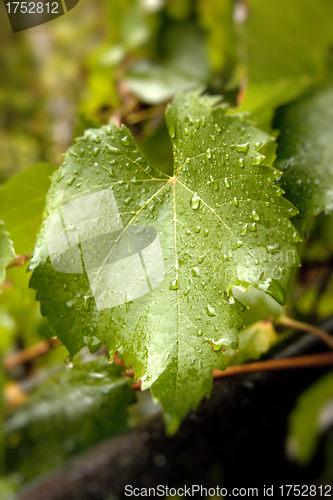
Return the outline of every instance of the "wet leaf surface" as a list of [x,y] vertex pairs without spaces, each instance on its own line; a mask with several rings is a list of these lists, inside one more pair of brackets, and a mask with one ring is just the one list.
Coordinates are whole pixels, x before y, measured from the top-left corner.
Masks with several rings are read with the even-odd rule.
[[111,353],[118,351],[128,365],[132,365],[144,388],[151,387],[153,395],[162,403],[169,432],[176,431],[182,418],[206,396],[210,395],[213,368],[224,368],[223,346],[238,347],[238,330],[243,327],[238,314],[241,308],[230,292],[233,285],[258,287],[283,303],[291,270],[297,263],[294,243],[299,238],[289,219],[297,210],[282,197],[283,191],[274,183],[281,173],[265,163],[259,149],[272,139],[241,116],[228,116],[218,97],[201,96],[196,92],[179,95],[169,107],[166,116],[174,152],[174,175],[170,177],[157,171],[143,158],[127,128],[113,125],[86,132],[66,154],[64,164],[53,176],[45,213],[45,223],[38,238],[31,267],[34,271],[29,285],[36,290],[42,313],[48,317],[57,335],[72,355],[87,344],[93,353],[103,342]]

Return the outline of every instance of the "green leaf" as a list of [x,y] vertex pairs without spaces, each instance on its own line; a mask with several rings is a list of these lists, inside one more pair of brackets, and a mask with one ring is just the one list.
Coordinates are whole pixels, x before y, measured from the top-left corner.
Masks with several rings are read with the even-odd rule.
[[264,354],[277,342],[278,336],[271,322],[264,322],[262,321],[247,328],[240,332],[239,337],[239,347],[237,351],[232,350],[231,348],[227,348],[225,355],[227,366],[238,365],[251,360],[257,360]]
[[317,82],[324,77],[326,60],[329,43],[333,41],[331,22],[333,14],[333,3],[329,0],[325,0],[315,3],[311,0],[302,0],[271,2],[264,0],[249,0],[247,13],[243,2],[236,3],[234,15],[236,33],[239,41],[239,52],[246,71],[244,77],[248,84],[243,101],[239,109],[243,111],[250,111],[258,121],[261,126],[269,126],[274,108],[288,102],[298,96],[310,85]]
[[158,64],[146,61],[140,61],[132,66],[126,77],[126,81],[130,88],[131,92],[144,102],[151,104],[156,104],[164,102],[171,98],[178,92],[193,89],[208,81],[210,75],[203,38],[201,32],[191,24],[184,23],[181,26],[169,27],[167,34],[164,38],[165,51],[167,52],[165,60],[162,64]]
[[274,124],[281,132],[278,143],[276,167],[285,172],[280,183],[286,193],[286,197],[299,209],[302,228],[303,232],[312,217],[318,215],[322,210],[329,214],[333,209],[333,147],[332,143],[333,125],[333,85],[327,85],[279,111]]
[[22,473],[26,481],[60,465],[70,456],[79,452],[101,440],[128,430],[126,421],[127,417],[127,406],[136,402],[134,392],[130,389],[128,379],[121,375],[123,368],[118,365],[109,365],[104,358],[98,358],[90,362],[76,365],[71,369],[65,370],[57,380],[47,382],[34,392],[26,404],[5,421],[5,428],[7,447],[7,468],[9,472],[14,471]]
[[1,229],[2,224],[4,222],[0,221],[0,283],[5,279],[6,273],[6,269],[7,265],[11,263],[15,258],[15,254],[12,242],[8,237],[8,232]]
[[[270,296],[258,289],[250,286],[248,290],[244,290],[236,287],[233,291],[234,297],[247,307],[246,309],[239,314],[244,325],[249,325],[270,317],[281,317],[284,313],[284,308]],[[280,259],[281,255],[279,250],[276,250],[274,257]]]
[[[271,138],[242,117],[228,116],[218,97],[208,97],[195,92],[179,95],[165,113],[174,151],[174,176],[170,177],[157,171],[143,159],[127,127],[119,129],[114,125],[87,132],[65,156],[65,163],[53,177],[45,214],[47,219],[37,241],[31,267],[34,271],[29,285],[36,290],[42,313],[48,317],[58,336],[72,354],[87,344],[103,342],[112,353],[118,350],[127,365],[131,364],[144,388],[151,387],[153,394],[163,405],[168,428],[171,433],[178,428],[181,419],[211,391],[213,367],[224,368],[221,346],[237,347],[241,322],[238,316],[239,309],[231,291],[234,285],[258,287],[283,302],[290,272],[297,262],[293,239],[295,231],[289,219],[297,210],[282,197],[282,190],[273,183],[280,174],[274,168],[262,164],[264,158],[257,150]],[[61,218],[69,224],[67,236],[71,249],[66,240]],[[277,248],[281,249],[281,259],[277,263],[273,257]]]
[[331,370],[303,392],[298,399],[295,407],[289,417],[289,429],[287,447],[289,455],[303,465],[309,464],[314,453],[315,453],[321,434],[328,430],[332,423],[331,414],[333,403],[333,373]]
[[55,169],[53,165],[46,163],[40,163],[10,178],[4,185],[0,186],[0,215],[2,219],[6,221],[6,228],[10,233],[15,245],[15,249],[18,255],[27,254],[32,251],[36,235],[42,220],[42,214],[45,203],[45,197],[50,184],[50,176],[54,173]]

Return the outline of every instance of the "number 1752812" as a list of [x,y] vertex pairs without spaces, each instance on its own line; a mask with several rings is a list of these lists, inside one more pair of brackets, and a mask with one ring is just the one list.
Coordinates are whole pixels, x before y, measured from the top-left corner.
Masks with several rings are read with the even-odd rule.
[[8,14],[13,13],[19,12],[23,14],[28,13],[26,14],[45,13],[43,12],[54,14],[58,14],[58,6],[59,8],[58,2],[48,2],[44,4],[43,2],[28,2],[23,1],[19,2],[8,2],[6,5]]

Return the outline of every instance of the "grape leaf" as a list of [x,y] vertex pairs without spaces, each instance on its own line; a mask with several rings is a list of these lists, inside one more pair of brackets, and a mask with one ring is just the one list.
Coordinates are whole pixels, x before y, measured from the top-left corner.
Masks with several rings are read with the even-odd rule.
[[5,279],[6,271],[6,266],[12,262],[15,258],[15,254],[12,242],[8,237],[8,232],[2,230],[1,227],[4,223],[0,220],[0,283]]
[[[66,154],[64,164],[53,177],[45,213],[46,220],[37,241],[31,265],[33,271],[30,286],[36,290],[42,313],[49,318],[58,336],[72,354],[87,344],[91,349],[103,342],[112,354],[117,349],[127,365],[131,364],[144,388],[151,387],[154,396],[163,404],[168,431],[175,432],[182,418],[206,396],[210,394],[213,368],[224,368],[222,346],[238,346],[238,330],[241,326],[237,303],[232,295],[232,285],[259,287],[282,303],[291,270],[297,263],[293,239],[298,237],[289,219],[297,210],[282,197],[282,190],[273,182],[281,173],[263,163],[264,157],[257,150],[272,139],[242,117],[227,116],[227,108],[218,97],[199,96],[199,91],[178,95],[167,110],[166,117],[174,152],[174,175],[170,177],[154,169],[141,155],[128,129],[112,125],[89,131]],[[277,248],[280,256],[276,261]]]
[[294,103],[279,110],[273,125],[281,130],[277,152],[276,167],[284,172],[281,182],[281,187],[285,190],[287,198],[299,209],[302,228],[304,232],[312,216],[318,215],[322,210],[329,214],[333,209],[333,147],[332,143],[333,123],[333,85],[329,84],[318,89]]
[[319,437],[331,427],[332,421],[333,393],[333,372],[330,371],[305,390],[299,397],[294,408],[291,413],[289,419],[289,428],[287,444],[287,449],[290,456],[304,466],[309,464],[317,448]]
[[129,380],[121,375],[123,368],[118,365],[110,365],[101,357],[90,362],[76,365],[72,369],[63,371],[55,380],[46,382],[35,391],[24,406],[16,410],[5,422],[4,426],[8,450],[6,459],[8,472],[14,471],[23,474],[25,481],[63,464],[68,457],[81,451],[101,440],[128,430],[127,421],[127,407],[136,401],[134,393],[129,386]]
[[36,235],[42,220],[42,214],[45,203],[45,197],[50,184],[50,176],[54,173],[55,167],[48,163],[39,163],[12,177],[4,184],[0,188],[0,215],[6,222],[6,226],[14,242],[16,251],[19,255],[31,253]]

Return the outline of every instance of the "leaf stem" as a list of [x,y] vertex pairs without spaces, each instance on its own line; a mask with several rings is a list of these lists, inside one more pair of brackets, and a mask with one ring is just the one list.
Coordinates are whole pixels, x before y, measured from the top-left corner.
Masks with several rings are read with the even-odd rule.
[[[318,354],[307,355],[290,358],[275,359],[256,362],[240,365],[231,366],[227,367],[225,371],[218,370],[214,370],[213,375],[214,379],[225,378],[236,375],[256,372],[282,370],[306,368],[330,366],[333,365],[333,353],[331,352]],[[141,381],[137,381],[131,386],[133,390],[139,390],[141,387]]]
[[327,333],[320,329],[306,323],[301,322],[290,318],[286,316],[281,316],[274,321],[277,323],[295,329],[307,332],[312,334],[316,336],[324,342],[331,349],[333,349],[333,336]]
[[37,357],[42,355],[46,353],[53,347],[62,343],[57,339],[53,339],[49,341],[42,341],[38,343],[20,351],[12,354],[8,356],[4,359],[4,368],[7,370],[14,368],[14,367],[32,360]]
[[23,266],[29,258],[31,256],[28,254],[24,255],[17,255],[14,261],[9,264],[6,268],[8,269],[12,267],[19,266]]

